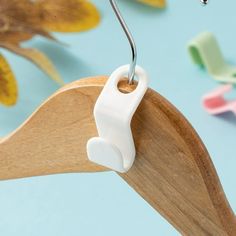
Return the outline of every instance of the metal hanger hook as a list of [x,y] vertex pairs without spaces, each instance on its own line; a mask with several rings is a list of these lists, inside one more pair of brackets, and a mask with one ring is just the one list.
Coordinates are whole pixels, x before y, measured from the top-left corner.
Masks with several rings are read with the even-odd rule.
[[112,7],[119,21],[121,26],[125,33],[130,44],[132,53],[132,61],[130,65],[129,74],[128,73],[129,84],[133,84],[133,82],[135,74],[135,70],[137,62],[137,51],[135,42],[131,33],[123,17],[122,16],[120,11],[115,0],[109,0]]
[[207,5],[209,1],[210,0],[200,0],[203,5]]

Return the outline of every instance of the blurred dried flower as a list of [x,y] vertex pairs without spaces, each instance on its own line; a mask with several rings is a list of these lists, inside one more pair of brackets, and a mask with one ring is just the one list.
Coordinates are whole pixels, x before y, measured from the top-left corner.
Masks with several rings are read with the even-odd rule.
[[164,0],[138,0],[138,1],[151,6],[160,8],[164,8],[166,5],[166,1]]
[[[28,40],[37,35],[56,41],[56,40],[50,33],[50,31],[65,32],[77,32],[87,30],[93,28],[99,23],[100,19],[99,13],[94,5],[88,1],[84,0],[0,0],[0,47],[7,49],[33,62],[53,79],[59,83],[63,83],[58,73],[52,63],[46,55],[36,49],[30,48],[22,48],[20,44],[23,41]],[[15,103],[17,99],[17,85],[13,74],[9,65],[2,55],[0,55],[0,102],[6,105],[11,105]]]

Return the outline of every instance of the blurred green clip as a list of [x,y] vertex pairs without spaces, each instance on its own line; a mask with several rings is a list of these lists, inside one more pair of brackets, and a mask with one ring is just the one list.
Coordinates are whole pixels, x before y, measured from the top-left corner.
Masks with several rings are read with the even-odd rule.
[[188,50],[192,59],[193,59],[194,63],[195,63],[207,69],[209,74],[216,80],[220,82],[231,83],[236,83],[236,65],[235,67],[230,65],[226,63],[223,57],[220,49],[216,39],[212,33],[208,32],[203,32],[205,33],[202,33],[191,41],[188,45]]

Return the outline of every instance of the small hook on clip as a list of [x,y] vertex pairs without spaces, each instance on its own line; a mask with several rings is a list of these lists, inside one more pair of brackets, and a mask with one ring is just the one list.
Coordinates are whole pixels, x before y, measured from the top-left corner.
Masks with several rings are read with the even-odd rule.
[[88,140],[87,145],[87,152],[89,160],[93,162],[121,173],[127,172],[132,166],[135,159],[136,151],[130,124],[132,118],[148,87],[148,77],[145,71],[137,65],[134,72],[139,79],[137,87],[131,93],[125,94],[119,91],[117,87],[118,83],[129,71],[129,65],[125,65],[114,71],[106,83],[96,102],[94,110],[94,116],[98,133],[98,137],[94,137]]

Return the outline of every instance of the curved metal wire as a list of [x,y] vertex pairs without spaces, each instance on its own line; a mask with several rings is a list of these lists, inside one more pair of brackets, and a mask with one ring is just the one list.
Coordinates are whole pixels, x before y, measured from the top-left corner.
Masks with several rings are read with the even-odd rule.
[[200,0],[203,5],[207,5],[209,1],[207,0]]
[[137,52],[136,45],[134,41],[133,37],[124,19],[122,16],[120,11],[115,0],[109,0],[112,7],[119,21],[121,26],[125,33],[130,44],[132,52],[132,61],[130,65],[129,74],[128,73],[129,84],[132,84],[134,79],[135,73],[135,69],[137,62]]

